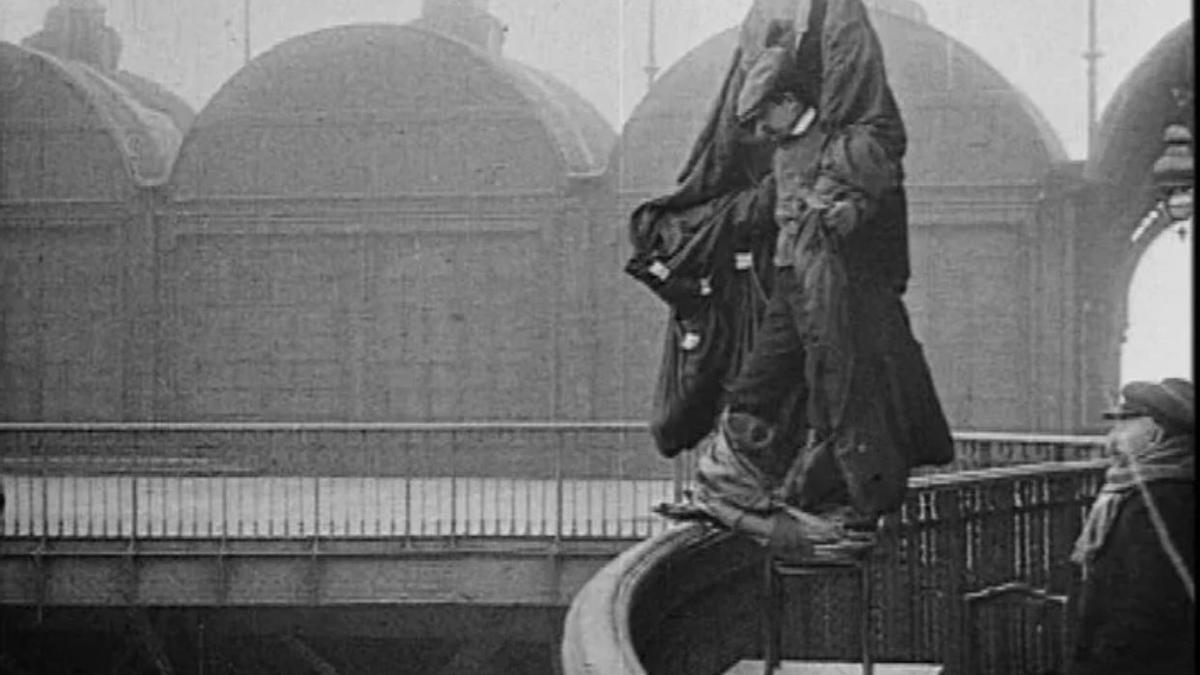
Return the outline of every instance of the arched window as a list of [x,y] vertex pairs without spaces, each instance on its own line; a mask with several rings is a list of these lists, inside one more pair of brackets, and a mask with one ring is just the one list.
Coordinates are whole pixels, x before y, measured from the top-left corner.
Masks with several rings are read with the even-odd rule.
[[1156,380],[1168,377],[1192,377],[1192,345],[1193,335],[1192,282],[1193,262],[1191,237],[1193,233],[1191,220],[1163,229],[1142,253],[1132,277],[1128,291],[1128,321],[1121,351],[1120,379],[1122,383],[1134,380]]

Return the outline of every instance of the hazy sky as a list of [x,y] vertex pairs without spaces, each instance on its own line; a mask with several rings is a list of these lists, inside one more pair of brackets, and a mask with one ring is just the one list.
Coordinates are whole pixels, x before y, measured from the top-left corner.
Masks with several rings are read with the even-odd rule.
[[1121,358],[1121,381],[1140,380],[1156,380],[1168,377],[1193,377],[1193,314],[1191,277],[1193,273],[1192,239],[1196,234],[1190,222],[1186,227],[1186,238],[1181,238],[1175,228],[1167,230],[1151,243],[1145,252],[1132,280],[1129,293],[1130,313]]
[[[1034,100],[1058,132],[1072,158],[1085,155],[1086,79],[1082,54],[1086,46],[1087,0],[921,0],[931,23],[977,51]],[[648,0],[491,0],[491,10],[510,26],[505,54],[556,75],[593,103],[617,130],[644,93]],[[166,85],[199,109],[242,63],[242,0],[101,0],[108,8],[108,20],[124,37],[123,67]],[[1100,64],[1099,90],[1102,106],[1129,70],[1166,33],[1191,15],[1188,0],[1098,0],[1099,44],[1105,55]],[[251,0],[251,49],[258,54],[285,39],[327,26],[364,22],[405,22],[418,16],[422,0]],[[658,62],[664,69],[706,38],[740,21],[751,0],[658,0]],[[55,0],[0,0],[0,39],[16,42],[40,27],[45,11]]]

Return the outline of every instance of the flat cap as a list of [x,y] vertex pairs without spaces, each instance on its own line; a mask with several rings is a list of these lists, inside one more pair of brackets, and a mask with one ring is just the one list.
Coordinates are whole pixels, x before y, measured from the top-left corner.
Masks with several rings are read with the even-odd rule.
[[1118,406],[1103,413],[1102,417],[1106,419],[1124,419],[1134,417],[1149,416],[1161,425],[1174,430],[1190,432],[1194,431],[1194,384],[1189,380],[1178,378],[1167,378],[1160,382],[1140,381],[1132,381],[1125,385],[1121,390],[1122,401]]

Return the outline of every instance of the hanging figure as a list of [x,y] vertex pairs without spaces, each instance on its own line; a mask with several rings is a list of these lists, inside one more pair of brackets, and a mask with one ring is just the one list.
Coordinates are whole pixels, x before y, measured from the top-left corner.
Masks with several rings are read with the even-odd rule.
[[[660,386],[654,427],[661,449],[671,433],[690,442],[703,427],[695,501],[662,508],[666,516],[708,518],[783,550],[808,551],[812,546],[853,540],[855,531],[873,529],[880,516],[900,508],[912,467],[949,462],[954,457],[951,437],[921,348],[913,336],[902,298],[910,275],[902,162],[906,144],[905,129],[887,81],[881,47],[861,0],[757,0],[743,23],[738,48],[709,124],[693,151],[679,192],[636,210],[633,223],[635,254],[627,270],[659,292],[674,307],[673,321],[695,332],[710,351],[687,373],[687,355],[666,358],[665,380],[675,387]],[[737,241],[769,260],[769,300],[733,308],[720,306],[730,294],[714,282],[726,278]],[[705,273],[710,292],[686,296],[684,279]],[[753,163],[762,146],[772,150],[767,168]],[[664,279],[673,281],[676,294],[663,293]],[[658,264],[658,273],[648,280],[643,272]]]

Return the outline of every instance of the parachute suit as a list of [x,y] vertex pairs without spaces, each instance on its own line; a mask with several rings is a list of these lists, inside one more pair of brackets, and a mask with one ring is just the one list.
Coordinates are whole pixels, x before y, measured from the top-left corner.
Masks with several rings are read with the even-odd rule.
[[[911,468],[953,459],[953,443],[920,346],[913,336],[901,298],[909,277],[906,206],[901,163],[906,143],[904,127],[887,81],[881,48],[861,0],[757,0],[742,25],[739,44],[708,121],[692,150],[675,193],[639,206],[629,224],[635,251],[625,270],[654,291],[673,308],[652,426],[660,451],[669,456],[695,446],[700,453],[697,506],[716,521],[781,546],[842,537],[844,522],[869,522],[901,506]],[[786,90],[808,102],[816,112],[810,130],[769,147],[752,141],[742,122],[754,103]],[[830,206],[844,204],[835,225]]]

